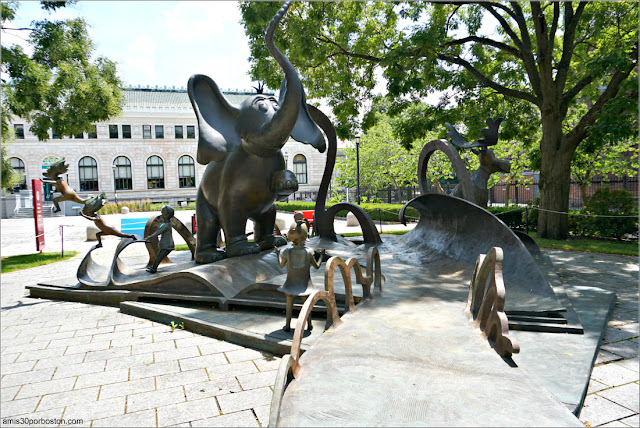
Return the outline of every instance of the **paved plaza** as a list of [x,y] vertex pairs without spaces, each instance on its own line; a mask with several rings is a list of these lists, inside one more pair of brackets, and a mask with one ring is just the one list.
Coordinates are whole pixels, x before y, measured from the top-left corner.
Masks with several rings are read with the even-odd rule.
[[[62,420],[62,425],[85,426],[267,426],[273,384],[280,359],[271,355],[147,320],[123,314],[115,307],[27,298],[24,286],[53,278],[74,276],[84,253],[96,243],[85,241],[86,220],[78,217],[45,218],[46,251],[59,251],[61,246],[59,226],[64,225],[64,248],[78,250],[82,253],[70,260],[1,275],[1,412],[3,426],[54,426]],[[588,394],[580,418],[587,426],[639,426],[638,291],[638,261],[633,257],[551,250],[549,254],[562,281],[577,285],[594,285],[616,292],[617,300],[591,379]],[[2,220],[2,256],[35,252],[33,219]],[[117,244],[117,238],[109,237],[104,240],[106,253]],[[175,215],[185,223],[194,211],[177,211]],[[359,230],[341,222],[336,224],[337,231]],[[119,215],[104,216],[108,223],[119,226]],[[128,216],[148,217],[149,213],[133,213]],[[383,230],[404,227],[383,225]],[[287,225],[293,216],[284,214]],[[174,234],[177,244],[183,242]]]

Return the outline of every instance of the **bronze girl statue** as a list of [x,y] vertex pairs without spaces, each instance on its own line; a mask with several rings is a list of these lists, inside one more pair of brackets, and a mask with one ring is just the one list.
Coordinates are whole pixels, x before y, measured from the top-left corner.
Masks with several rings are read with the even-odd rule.
[[[293,306],[296,297],[301,297],[304,303],[308,296],[312,294],[315,289],[310,276],[310,266],[319,270],[325,250],[323,249],[317,260],[314,255],[314,250],[305,247],[305,242],[308,237],[308,229],[302,218],[302,214],[296,214],[295,218],[296,223],[292,224],[287,235],[287,240],[293,243],[293,247],[285,249],[281,256],[279,248],[275,247],[275,252],[277,256],[280,267],[284,267],[287,263],[289,263],[285,284],[277,289],[286,295],[286,323],[283,329],[287,332],[291,330],[290,326]],[[311,317],[308,320],[308,330],[312,330]]]

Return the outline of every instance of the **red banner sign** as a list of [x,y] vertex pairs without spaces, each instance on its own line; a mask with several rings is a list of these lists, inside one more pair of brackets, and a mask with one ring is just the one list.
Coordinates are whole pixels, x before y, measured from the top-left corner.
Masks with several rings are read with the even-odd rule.
[[43,199],[42,182],[37,179],[33,179],[32,182],[33,204],[33,209],[35,225],[36,245],[36,251],[42,252],[45,246],[43,215]]

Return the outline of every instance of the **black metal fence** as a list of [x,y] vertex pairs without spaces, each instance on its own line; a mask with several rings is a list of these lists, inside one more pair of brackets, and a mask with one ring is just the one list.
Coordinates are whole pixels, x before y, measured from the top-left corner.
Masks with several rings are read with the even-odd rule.
[[[593,181],[582,189],[579,182],[572,181],[570,186],[569,205],[569,209],[579,209],[583,207],[585,203],[585,199],[592,195],[599,188],[608,187],[612,190],[623,189],[629,191],[636,199],[639,196],[638,177],[622,177],[624,178],[613,180],[603,180]],[[489,205],[504,205],[507,199],[507,189],[509,204],[523,204],[536,198],[539,197],[539,184],[537,180],[529,183],[520,183],[516,182],[509,185],[505,183],[500,183],[493,186],[489,191]]]
[[[489,189],[489,205],[504,205],[508,198],[510,204],[524,204],[539,197],[539,185],[537,180],[526,182],[515,182],[509,185],[505,183],[498,183]],[[570,186],[569,209],[581,209],[584,204],[584,199],[592,195],[597,189],[608,186],[613,190],[622,189],[629,191],[635,198],[639,197],[638,177],[626,177],[616,180],[602,180],[594,181],[584,188],[584,195],[579,183],[573,181]],[[361,188],[361,202],[372,201],[386,203],[404,203],[421,194],[416,186],[411,187],[389,188],[372,191],[365,188]],[[343,202],[348,201],[353,203],[357,201],[356,189],[340,189],[332,188],[332,195],[335,199]],[[295,192],[289,200],[305,200],[316,201],[317,195],[316,190],[306,192]],[[447,183],[440,184],[445,193],[449,194],[454,190],[456,183]],[[433,187],[431,191],[437,191]]]

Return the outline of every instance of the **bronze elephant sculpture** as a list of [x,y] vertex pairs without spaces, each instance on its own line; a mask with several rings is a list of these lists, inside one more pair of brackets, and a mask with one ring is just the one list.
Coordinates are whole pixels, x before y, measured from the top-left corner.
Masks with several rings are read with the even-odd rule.
[[[322,153],[326,147],[324,135],[310,117],[302,85],[295,69],[286,57],[278,50],[273,41],[274,30],[290,5],[287,1],[270,23],[265,36],[266,46],[285,73],[278,98],[260,93],[249,97],[238,107],[230,104],[212,79],[203,75],[193,75],[188,81],[188,93],[198,121],[199,133],[197,161],[206,167],[197,195],[196,204],[197,232],[195,259],[196,263],[210,263],[224,258],[256,253],[286,243],[285,239],[273,235],[276,214],[275,201],[297,191],[298,185],[294,172],[285,170],[285,162],[281,149],[290,136],[297,141],[311,145]],[[245,233],[247,219],[254,220],[254,242],[249,242]],[[216,239],[221,227],[225,234],[226,251],[218,250]]]

